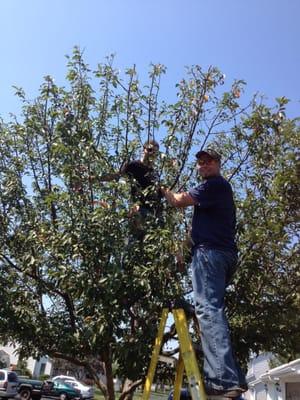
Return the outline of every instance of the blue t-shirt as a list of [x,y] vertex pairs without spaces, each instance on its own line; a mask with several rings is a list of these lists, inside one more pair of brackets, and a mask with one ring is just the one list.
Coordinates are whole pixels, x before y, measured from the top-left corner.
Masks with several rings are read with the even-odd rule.
[[236,252],[237,248],[235,242],[235,230],[236,220],[235,207],[231,185],[222,176],[209,177],[208,179],[198,186],[188,192],[197,203],[194,207],[194,213],[192,223],[192,239],[195,247],[200,245],[206,248],[225,250],[230,250]]

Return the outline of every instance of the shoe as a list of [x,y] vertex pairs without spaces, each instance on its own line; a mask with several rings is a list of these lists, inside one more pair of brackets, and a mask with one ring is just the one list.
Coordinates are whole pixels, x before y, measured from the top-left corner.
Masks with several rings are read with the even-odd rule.
[[226,390],[230,391],[234,390],[241,391],[243,393],[247,391],[248,390],[248,386],[247,383],[243,383],[245,384],[240,384],[229,388],[229,389]]
[[207,396],[221,396],[227,398],[234,399],[239,397],[240,395],[248,390],[248,388],[247,384],[243,384],[239,386],[234,386],[230,388],[226,389],[222,389],[206,388],[206,392]]
[[209,398],[210,396],[215,397],[222,396],[222,398],[227,398],[234,399],[241,395],[243,392],[244,391],[233,389],[235,390],[217,389],[209,388],[211,389],[206,389],[206,394]]

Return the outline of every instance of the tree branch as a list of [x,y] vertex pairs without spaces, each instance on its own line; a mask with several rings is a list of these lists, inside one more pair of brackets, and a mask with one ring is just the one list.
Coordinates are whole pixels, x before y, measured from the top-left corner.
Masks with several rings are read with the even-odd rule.
[[123,400],[129,395],[133,393],[137,387],[138,387],[144,382],[144,378],[135,381],[131,383],[128,389],[123,392],[122,393],[119,398],[119,400]]
[[10,260],[10,258],[5,255],[6,254],[0,253],[0,257],[4,260],[13,268],[22,274],[23,274],[40,283],[42,287],[43,287],[48,291],[58,295],[64,299],[67,308],[69,313],[71,326],[75,332],[76,328],[76,320],[74,312],[75,311],[73,303],[68,293],[66,293],[55,288],[55,286],[49,282],[47,282],[40,278],[37,274],[33,274],[23,270]]

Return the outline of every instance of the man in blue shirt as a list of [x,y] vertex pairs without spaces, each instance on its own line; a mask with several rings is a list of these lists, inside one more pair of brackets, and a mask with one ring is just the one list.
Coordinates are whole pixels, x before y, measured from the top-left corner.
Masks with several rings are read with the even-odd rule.
[[203,179],[203,183],[187,192],[175,193],[167,189],[161,189],[170,205],[177,207],[195,206],[192,224],[193,257],[192,262],[192,280],[194,292],[195,311],[201,328],[201,339],[204,356],[204,378],[207,395],[219,395],[231,398],[235,398],[247,390],[245,378],[233,354],[228,324],[224,310],[224,302],[225,290],[235,271],[237,263],[237,248],[235,242],[235,207],[231,185],[220,175],[221,156],[211,148],[199,151],[196,155],[197,161],[197,170]]

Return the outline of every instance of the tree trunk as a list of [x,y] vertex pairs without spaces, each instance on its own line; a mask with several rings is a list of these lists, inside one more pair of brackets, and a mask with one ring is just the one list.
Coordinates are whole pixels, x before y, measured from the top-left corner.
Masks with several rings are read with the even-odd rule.
[[107,385],[106,385],[101,381],[102,380],[98,378],[98,376],[93,375],[93,379],[94,378],[96,384],[102,392],[103,395],[105,399],[108,399],[109,397],[108,392]]
[[104,360],[106,377],[107,381],[107,388],[108,400],[115,400],[115,396],[114,387],[112,365],[111,354],[110,349],[108,349],[103,359]]

